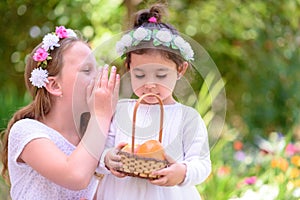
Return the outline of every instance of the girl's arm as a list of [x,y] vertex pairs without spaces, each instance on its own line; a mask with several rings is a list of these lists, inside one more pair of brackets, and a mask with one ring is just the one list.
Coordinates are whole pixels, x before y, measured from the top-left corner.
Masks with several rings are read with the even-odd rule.
[[189,112],[190,117],[186,117],[189,118],[189,121],[186,121],[184,128],[184,134],[183,138],[184,148],[184,159],[183,163],[187,166],[186,176],[184,182],[180,185],[194,185],[199,184],[206,180],[211,172],[211,168],[210,151],[209,147],[207,129],[204,122],[198,113],[194,110],[189,110],[192,112]]
[[115,144],[115,131],[116,133],[115,127],[115,123],[113,119],[112,122],[110,126],[110,131],[109,129],[108,138],[107,136],[105,147],[101,155],[98,166],[96,170],[97,173],[104,174],[108,174],[110,173],[109,169],[105,166],[105,157],[109,151],[113,148],[114,148]]
[[108,77],[108,70],[105,69],[100,79],[88,87],[88,102],[91,113],[91,117],[85,133],[81,141],[73,152],[69,156],[64,153],[50,140],[46,138],[38,138],[30,141],[24,148],[19,157],[20,160],[26,163],[42,175],[57,184],[72,190],[78,190],[86,188],[90,182],[91,179],[98,164],[98,161],[103,150],[114,108],[113,101],[117,96],[120,80],[115,71],[112,71],[109,80]]
[[167,156],[167,160],[171,163],[169,167],[158,171],[153,173],[155,175],[162,175],[163,177],[157,180],[151,181],[151,183],[162,186],[185,185],[194,185],[199,184],[207,178],[211,171],[210,151],[209,150],[207,131],[206,127],[203,121],[197,112],[193,109],[189,109],[185,114],[182,119],[186,119],[183,122],[183,162],[177,162]]

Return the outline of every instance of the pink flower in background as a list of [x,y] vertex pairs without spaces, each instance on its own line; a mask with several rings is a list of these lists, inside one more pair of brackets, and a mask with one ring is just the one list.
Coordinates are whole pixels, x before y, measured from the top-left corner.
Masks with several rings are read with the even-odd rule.
[[296,153],[300,151],[296,146],[291,143],[290,143],[286,146],[285,151],[286,155],[291,156],[295,155]]
[[231,170],[231,168],[227,166],[222,166],[218,169],[217,174],[219,177],[222,177],[230,174]]
[[60,27],[56,27],[56,32],[55,30],[56,35],[60,38],[67,38],[68,37],[68,33],[65,27],[63,26],[58,26]]
[[252,185],[256,183],[257,177],[255,176],[251,176],[253,177],[249,177],[244,179],[244,183],[248,185]]
[[41,62],[46,60],[48,56],[49,55],[47,51],[46,51],[42,48],[40,48],[34,53],[33,58],[34,60],[38,62]]

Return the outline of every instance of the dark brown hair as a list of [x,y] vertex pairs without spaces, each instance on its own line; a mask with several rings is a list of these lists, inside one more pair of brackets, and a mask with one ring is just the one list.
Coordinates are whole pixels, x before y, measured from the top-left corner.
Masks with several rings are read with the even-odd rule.
[[[163,29],[167,29],[173,34],[178,35],[178,31],[171,25],[163,22],[162,19],[165,14],[166,14],[165,7],[163,4],[156,4],[147,9],[141,10],[136,13],[134,17],[133,27],[131,28],[136,29],[142,27],[150,29],[155,29],[159,30],[165,28]],[[137,49],[130,51],[126,53],[125,66],[129,69],[130,69],[131,57],[131,53],[139,54],[140,55],[148,53],[159,53],[164,57],[167,59],[171,60],[176,64],[177,68],[185,61],[182,57],[179,52],[173,52],[168,48],[148,48],[138,47]],[[148,21],[151,17],[155,17],[157,22],[156,23],[152,23]]]
[[[39,44],[31,53],[28,57],[26,63],[24,75],[26,87],[33,99],[31,103],[26,106],[15,112],[13,116],[8,123],[6,130],[4,130],[3,139],[2,138],[3,146],[2,157],[1,157],[3,165],[2,173],[1,173],[4,178],[9,182],[8,167],[8,138],[10,130],[14,123],[22,119],[27,118],[39,120],[44,118],[46,114],[50,111],[53,99],[46,89],[44,87],[40,88],[33,86],[29,80],[31,73],[33,69],[37,68],[37,62],[33,60],[33,56],[36,50],[41,47],[42,44]],[[72,37],[61,39],[59,40],[60,47],[54,49],[50,51],[50,55],[52,58],[48,63],[46,68],[48,72],[48,76],[57,76],[61,71],[64,63],[63,58],[63,53],[77,42],[82,42],[86,43],[82,38],[78,32],[77,34],[78,38],[76,37]]]

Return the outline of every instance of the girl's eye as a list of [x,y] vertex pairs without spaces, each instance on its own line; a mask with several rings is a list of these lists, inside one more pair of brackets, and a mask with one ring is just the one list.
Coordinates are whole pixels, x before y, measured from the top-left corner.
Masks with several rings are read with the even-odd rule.
[[141,79],[145,77],[145,75],[137,75],[136,73],[135,77],[139,79]]
[[89,65],[84,65],[83,67],[82,65],[81,71],[84,72],[90,72],[91,70],[91,66]]
[[81,71],[86,74],[89,75],[91,71],[90,69],[82,69]]
[[160,75],[156,75],[158,79],[159,78],[162,79],[166,77],[168,75],[166,74],[162,74]]

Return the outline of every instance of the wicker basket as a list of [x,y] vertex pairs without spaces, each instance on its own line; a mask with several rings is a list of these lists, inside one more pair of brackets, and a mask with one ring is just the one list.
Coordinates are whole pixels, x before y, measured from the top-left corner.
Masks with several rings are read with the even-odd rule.
[[139,156],[134,153],[135,133],[136,113],[139,105],[144,98],[148,96],[153,96],[158,99],[160,106],[160,119],[159,140],[157,141],[161,142],[162,141],[162,137],[163,115],[163,105],[162,101],[158,95],[152,94],[145,94],[139,98],[135,105],[133,114],[132,135],[132,144],[131,153],[121,151],[120,150],[118,154],[121,156],[121,161],[123,165],[123,167],[117,170],[130,176],[131,176],[149,179],[156,179],[160,177],[151,175],[151,172],[167,167],[168,163],[166,160],[159,160],[152,158],[148,158]]

